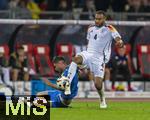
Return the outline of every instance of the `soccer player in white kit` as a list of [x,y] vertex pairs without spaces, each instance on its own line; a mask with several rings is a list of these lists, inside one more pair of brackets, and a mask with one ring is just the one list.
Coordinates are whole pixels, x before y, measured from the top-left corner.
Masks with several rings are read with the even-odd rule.
[[[123,47],[123,42],[121,39],[121,37],[117,31],[112,25],[108,25],[105,23],[106,17],[106,16],[105,12],[101,11],[97,11],[95,15],[95,25],[93,25],[88,28],[87,37],[88,43],[87,50],[80,53],[74,58],[70,65],[68,74],[67,78],[71,80],[70,76],[71,76],[76,73],[77,65],[85,64],[90,70],[94,75],[94,83],[98,93],[100,97],[100,108],[107,108],[107,106],[104,95],[104,92],[102,88],[103,86],[103,81],[105,69],[105,65],[109,60],[111,52],[111,44],[114,39],[116,43],[116,46],[121,47]],[[70,93],[69,89],[66,89],[66,93],[69,94],[71,94]]]

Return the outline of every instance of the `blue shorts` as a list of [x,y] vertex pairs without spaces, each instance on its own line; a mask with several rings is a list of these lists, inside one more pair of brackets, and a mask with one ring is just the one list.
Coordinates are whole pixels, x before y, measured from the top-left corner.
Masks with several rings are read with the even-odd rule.
[[50,96],[50,100],[52,103],[52,107],[55,108],[64,108],[69,107],[65,105],[61,102],[60,98],[61,94],[61,91],[55,90],[50,90],[52,91],[48,91],[48,95]]

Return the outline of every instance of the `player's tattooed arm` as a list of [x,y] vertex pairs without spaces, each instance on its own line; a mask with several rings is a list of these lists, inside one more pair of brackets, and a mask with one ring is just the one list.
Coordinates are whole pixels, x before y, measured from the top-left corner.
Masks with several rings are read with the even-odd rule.
[[121,48],[122,47],[124,46],[123,40],[119,37],[116,37],[115,40],[116,43],[115,44],[116,46]]
[[47,78],[42,78],[44,77],[40,78],[44,81],[44,83],[53,88],[58,90],[63,91],[63,89],[62,89],[55,84],[51,83]]

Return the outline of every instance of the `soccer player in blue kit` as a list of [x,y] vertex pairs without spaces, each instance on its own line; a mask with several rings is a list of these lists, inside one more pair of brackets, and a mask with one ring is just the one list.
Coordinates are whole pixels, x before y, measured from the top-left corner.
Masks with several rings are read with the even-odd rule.
[[[70,88],[71,94],[67,95],[66,93],[65,95],[65,90],[63,90],[66,88],[68,80],[67,82],[67,80],[65,81],[64,79],[64,89],[58,86],[55,84],[51,83],[48,79],[44,78],[41,79],[48,85],[57,90],[52,90],[40,92],[36,95],[39,96],[49,95],[50,97],[51,103],[51,107],[57,108],[68,107],[68,106],[71,102],[73,98],[77,95],[78,89],[78,70],[77,70],[75,75],[73,77],[72,75],[72,80],[70,86]],[[69,66],[68,67],[64,58],[60,56],[56,56],[53,60],[54,66],[56,71],[60,73],[62,77],[63,75],[65,78],[68,74],[68,70]]]

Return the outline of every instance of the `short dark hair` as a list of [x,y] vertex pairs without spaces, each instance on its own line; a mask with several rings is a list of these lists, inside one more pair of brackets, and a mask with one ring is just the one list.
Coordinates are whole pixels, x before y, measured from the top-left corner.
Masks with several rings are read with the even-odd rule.
[[106,13],[104,11],[100,10],[96,11],[96,14],[103,14],[106,18]]
[[53,59],[53,63],[59,63],[57,62],[62,61],[66,63],[66,61],[64,57],[62,56],[55,56]]

